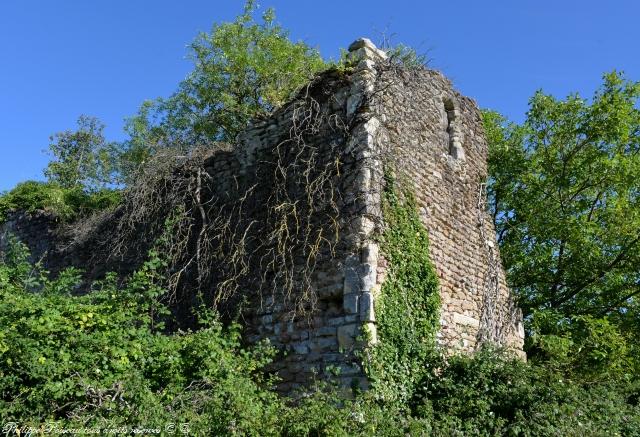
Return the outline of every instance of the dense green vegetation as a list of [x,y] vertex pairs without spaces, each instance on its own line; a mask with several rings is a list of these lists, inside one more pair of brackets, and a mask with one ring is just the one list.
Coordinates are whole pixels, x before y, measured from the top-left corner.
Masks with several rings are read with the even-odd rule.
[[640,370],[640,352],[636,339],[640,330],[640,143],[640,83],[629,81],[620,73],[614,72],[604,76],[603,84],[590,101],[573,94],[562,101],[538,91],[532,98],[526,120],[521,126],[510,123],[496,113],[485,112],[485,125],[490,146],[489,165],[490,169],[489,198],[508,279],[525,313],[528,334],[527,347],[530,358],[548,360],[550,364],[572,371],[587,379],[638,377]]
[[380,296],[376,303],[376,326],[379,343],[372,348],[367,370],[377,397],[388,403],[406,404],[425,377],[433,372],[432,363],[435,353],[435,338],[439,323],[440,300],[437,276],[429,259],[428,235],[418,215],[413,192],[407,189],[408,184],[396,181],[392,171],[388,170],[385,179],[385,189],[383,195],[383,211],[386,227],[380,239],[381,250],[389,265],[389,272],[382,286]]
[[[407,433],[438,435],[640,435],[640,385],[637,381],[614,380],[583,384],[552,367],[526,364],[488,348],[472,357],[444,358],[435,352],[432,345],[409,331],[401,344],[411,345],[407,362],[417,364],[416,358],[424,356],[423,369],[411,378],[399,378],[392,388],[383,386],[345,399],[343,391],[321,382],[297,402],[281,397],[273,390],[274,379],[261,371],[275,353],[266,343],[250,348],[241,346],[239,325],[224,327],[210,309],[197,309],[201,327],[193,331],[166,334],[162,323],[167,314],[163,301],[162,258],[153,250],[144,266],[119,285],[114,275],[93,284],[91,293],[79,296],[72,294],[81,273],[71,268],[51,281],[41,267],[28,264],[28,248],[14,240],[0,262],[0,421],[17,422],[23,427],[47,425],[58,429],[105,428],[132,426],[166,430],[173,424],[186,423],[193,435],[403,435]],[[402,393],[402,402],[389,393]],[[396,361],[398,371],[403,358]]]
[[27,181],[19,184],[11,190],[0,195],[0,223],[6,220],[7,214],[13,211],[21,211],[31,213],[38,211],[44,211],[52,214],[62,220],[68,221],[90,213],[114,206],[119,202],[120,192],[115,190],[107,189],[92,191],[87,191],[80,187],[65,188],[56,182]]
[[[363,355],[373,389],[346,397],[341,389],[319,382],[296,401],[277,395],[274,377],[262,371],[275,353],[266,343],[249,348],[242,345],[240,325],[223,326],[211,308],[196,308],[199,326],[192,331],[168,333],[163,328],[168,316],[162,250],[151,251],[143,267],[126,279],[111,275],[91,285],[92,293],[75,295],[81,272],[70,268],[53,280],[41,266],[28,263],[28,249],[14,238],[0,257],[0,421],[38,426],[49,422],[65,428],[135,426],[167,430],[170,424],[187,423],[193,435],[624,435],[640,435],[640,348],[635,340],[640,333],[640,135],[639,84],[612,72],[590,101],[573,94],[563,100],[539,92],[532,98],[526,120],[519,126],[490,110],[483,114],[489,146],[489,203],[509,281],[525,313],[529,363],[512,359],[499,350],[487,348],[472,356],[443,357],[432,343],[438,320],[437,282],[428,258],[428,236],[419,221],[412,194],[389,177],[383,203],[387,227],[379,240],[391,267],[378,311],[377,334],[382,341]],[[128,124],[129,139],[121,144],[105,140],[101,123],[92,117],[80,117],[77,131],[64,131],[51,138],[52,161],[46,170],[47,182],[25,182],[0,197],[0,223],[11,210],[48,211],[67,221],[114,205],[145,159],[162,147],[179,147],[186,151],[201,141],[232,140],[251,118],[268,114],[304,84],[308,77],[328,64],[307,44],[290,41],[270,9],[256,22],[254,2],[234,22],[215,25],[210,33],[200,35],[191,48],[195,69],[170,98],[146,102]],[[425,60],[402,45],[393,51],[400,63],[416,66]]]
[[170,422],[189,422],[195,432],[205,426],[208,432],[223,433],[235,426],[240,430],[255,429],[269,417],[274,418],[272,410],[280,402],[275,394],[260,388],[263,379],[256,371],[270,357],[267,349],[258,347],[250,351],[240,349],[238,327],[223,328],[215,319],[202,314],[202,328],[195,332],[163,335],[160,320],[165,311],[159,299],[162,294],[157,271],[163,262],[155,255],[121,287],[116,286],[116,278],[110,274],[104,281],[93,284],[93,293],[72,297],[71,293],[80,279],[77,270],[67,270],[54,281],[47,280],[46,272],[27,263],[28,250],[15,241],[0,265],[0,392],[0,416],[3,421],[17,420],[34,424],[55,421],[62,425],[113,426],[136,423],[147,425],[166,424]]

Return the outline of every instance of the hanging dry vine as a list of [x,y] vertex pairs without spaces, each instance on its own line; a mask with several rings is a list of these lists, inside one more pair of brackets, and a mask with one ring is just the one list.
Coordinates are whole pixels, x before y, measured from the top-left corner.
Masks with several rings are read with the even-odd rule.
[[97,260],[107,258],[116,263],[133,265],[155,245],[166,260],[168,299],[172,302],[192,298],[195,292],[203,294],[208,301],[217,306],[229,302],[237,304],[248,296],[253,304],[263,305],[268,295],[294,314],[304,313],[313,308],[317,299],[313,289],[313,276],[320,259],[333,257],[340,233],[340,212],[342,152],[349,136],[349,127],[339,111],[331,111],[332,88],[346,80],[339,72],[322,75],[307,85],[293,102],[273,116],[284,120],[290,127],[286,133],[279,132],[274,146],[260,151],[250,159],[243,158],[228,144],[213,144],[195,149],[187,155],[168,149],[155,155],[146,163],[135,184],[126,191],[122,206],[94,220],[82,229],[75,229],[74,245],[94,245]]
[[502,344],[505,338],[504,331],[504,308],[499,303],[500,282],[499,281],[499,260],[496,254],[493,239],[488,239],[486,233],[486,225],[485,221],[486,211],[486,184],[480,183],[478,191],[477,209],[478,223],[478,227],[480,234],[480,239],[485,249],[486,257],[487,269],[484,280],[484,288],[482,291],[483,300],[481,313],[480,326],[478,334],[478,345],[487,342],[498,344]]
[[499,272],[501,268],[500,260],[493,237],[486,236],[486,184],[482,182],[479,186],[477,203],[478,225],[481,241],[485,249],[487,269],[484,278],[484,287],[482,291],[482,301],[480,325],[477,336],[478,340],[477,345],[478,347],[485,343],[490,343],[506,347],[509,333],[508,329],[514,326],[518,318],[518,309],[514,299],[510,294],[505,297],[506,301],[501,302],[500,292],[501,288]]

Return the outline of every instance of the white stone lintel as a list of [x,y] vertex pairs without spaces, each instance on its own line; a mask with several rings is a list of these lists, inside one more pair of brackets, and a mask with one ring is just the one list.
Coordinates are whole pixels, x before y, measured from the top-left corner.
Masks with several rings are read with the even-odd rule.
[[479,320],[469,316],[457,313],[453,313],[453,321],[457,324],[459,325],[470,326],[477,328],[479,328],[480,324]]

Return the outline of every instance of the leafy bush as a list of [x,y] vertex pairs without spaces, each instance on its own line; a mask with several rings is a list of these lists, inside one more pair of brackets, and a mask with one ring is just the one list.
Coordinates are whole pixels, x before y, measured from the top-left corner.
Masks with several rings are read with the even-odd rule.
[[120,192],[116,190],[104,189],[91,192],[87,192],[80,188],[65,188],[54,182],[27,181],[19,184],[13,189],[0,196],[0,222],[5,220],[8,213],[15,210],[20,210],[32,213],[39,210],[43,210],[54,214],[63,220],[69,220],[86,213],[111,207],[117,204],[120,199]]
[[605,317],[599,318],[583,315],[566,318],[553,311],[536,311],[531,319],[531,335],[527,341],[532,359],[546,366],[562,372],[567,376],[589,382],[601,380],[628,380],[634,377],[640,359],[633,345],[632,339],[615,324]]
[[[29,421],[34,424],[55,421],[62,425],[77,424],[100,426],[139,423],[158,425],[181,420],[190,422],[193,427],[204,425],[218,433],[226,432],[232,424],[241,430],[250,429],[263,422],[278,403],[276,394],[263,388],[268,382],[255,372],[270,358],[270,349],[260,346],[251,350],[241,349],[238,326],[225,328],[212,317],[198,332],[161,334],[163,307],[157,300],[163,289],[156,283],[156,270],[161,261],[154,257],[129,279],[124,287],[118,288],[113,274],[95,284],[92,294],[72,297],[71,292],[79,277],[70,270],[53,282],[33,272],[39,270],[25,263],[28,256],[23,246],[15,244],[0,266],[0,393],[0,419],[7,421]],[[29,292],[23,286],[29,276],[38,278],[39,292]]]
[[640,435],[640,409],[638,405],[639,386],[638,381],[630,384],[611,383],[593,384],[579,384],[546,367],[527,364],[498,351],[487,348],[480,351],[473,357],[461,356],[450,357],[437,374],[427,375],[411,404],[414,414],[421,417],[432,417],[433,427],[443,435],[519,435],[526,436],[549,435]]

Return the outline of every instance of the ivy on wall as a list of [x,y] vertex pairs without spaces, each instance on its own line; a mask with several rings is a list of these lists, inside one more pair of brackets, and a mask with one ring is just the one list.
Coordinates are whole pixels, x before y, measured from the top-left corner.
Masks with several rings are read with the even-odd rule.
[[367,372],[379,396],[385,400],[405,402],[414,391],[416,385],[430,369],[429,363],[435,352],[435,338],[439,325],[439,315],[440,301],[438,279],[429,257],[428,234],[421,221],[417,209],[414,195],[408,184],[398,184],[392,172],[387,171],[385,175],[385,186],[382,203],[385,228],[380,238],[381,252],[388,262],[388,272],[376,303],[377,334],[380,340],[370,351]]

